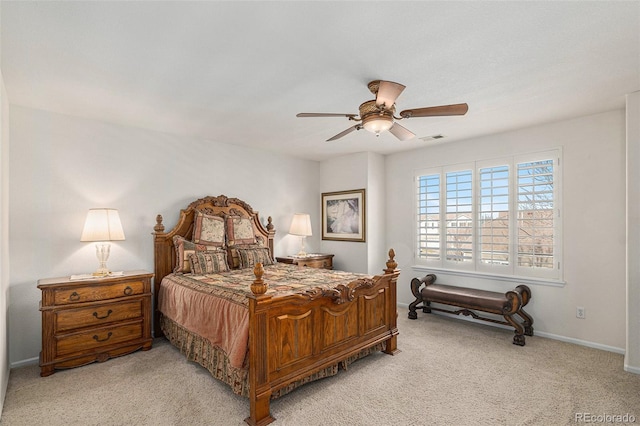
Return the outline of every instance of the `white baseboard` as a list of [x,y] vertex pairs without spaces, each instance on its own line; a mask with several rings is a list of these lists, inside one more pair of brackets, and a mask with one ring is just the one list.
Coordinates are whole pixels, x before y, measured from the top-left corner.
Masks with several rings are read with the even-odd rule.
[[606,351],[616,353],[623,355],[625,354],[625,349],[583,340],[552,334],[553,333],[541,332],[536,330],[534,333],[539,336],[561,341],[575,344],[583,346]]
[[[575,344],[596,349],[603,350],[624,355],[625,353],[625,349],[583,340],[559,335],[542,331],[536,330],[534,322],[534,335],[538,336]],[[509,329],[512,330],[513,328],[505,325],[492,323],[475,319],[470,317],[462,316],[455,316],[448,314],[435,311],[432,314],[440,315],[455,319],[473,322],[505,329]],[[625,366],[625,371],[631,371],[635,369],[640,373],[640,369]],[[409,304],[398,303],[398,307],[400,307],[408,309]],[[421,312],[421,307],[417,310]]]
[[624,370],[628,372],[640,375],[640,367],[633,367],[626,364],[624,366]]
[[39,359],[40,358],[36,357],[35,358],[31,358],[14,362],[10,364],[10,369],[33,365],[37,365],[39,363]]

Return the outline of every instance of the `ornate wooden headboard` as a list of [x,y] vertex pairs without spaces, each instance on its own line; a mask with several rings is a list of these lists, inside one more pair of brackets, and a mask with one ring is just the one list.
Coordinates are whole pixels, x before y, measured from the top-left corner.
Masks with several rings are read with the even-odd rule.
[[192,241],[194,216],[198,210],[209,215],[221,216],[232,215],[251,218],[255,234],[269,249],[270,253],[273,259],[274,240],[275,232],[271,216],[268,217],[266,228],[260,221],[258,213],[247,203],[236,198],[229,198],[223,194],[216,197],[209,196],[196,200],[189,204],[187,208],[181,210],[178,222],[173,229],[165,233],[165,227],[162,222],[162,216],[158,215],[156,219],[157,223],[154,228],[154,317],[155,337],[162,335],[159,326],[159,317],[157,311],[157,302],[158,292],[162,279],[174,270],[176,263],[176,255],[172,237],[177,235]]

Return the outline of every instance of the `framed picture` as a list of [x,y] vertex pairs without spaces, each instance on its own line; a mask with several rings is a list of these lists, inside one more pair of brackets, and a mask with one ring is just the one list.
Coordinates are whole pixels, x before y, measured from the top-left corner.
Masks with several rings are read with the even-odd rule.
[[327,240],[346,241],[365,242],[366,233],[365,202],[365,189],[357,189],[359,190],[342,191],[338,192],[322,193],[322,239]]

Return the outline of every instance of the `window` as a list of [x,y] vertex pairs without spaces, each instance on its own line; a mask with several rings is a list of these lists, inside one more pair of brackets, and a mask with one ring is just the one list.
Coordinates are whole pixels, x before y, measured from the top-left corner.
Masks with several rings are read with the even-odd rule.
[[509,216],[509,166],[501,166],[483,168],[479,169],[479,186],[480,196],[478,221],[479,225],[479,260],[482,264],[491,265],[508,265],[510,260]]
[[440,248],[440,175],[434,175],[432,176],[425,176],[418,180],[418,195],[419,203],[422,207],[418,214],[418,233],[419,257],[426,259],[440,260],[441,253]]
[[473,205],[472,200],[472,173],[468,170],[446,173],[446,228],[445,232],[446,238],[446,260],[456,262],[471,262],[473,259],[473,230],[472,209]]
[[480,161],[461,165],[442,167],[419,172],[416,176],[417,190],[417,238],[416,263],[453,270],[466,270],[503,275],[536,277],[560,280],[560,166],[560,150],[546,152],[488,161]]
[[517,218],[518,240],[518,265],[522,267],[529,267],[554,269],[554,194],[553,161],[548,160],[518,164],[517,176],[518,199]]

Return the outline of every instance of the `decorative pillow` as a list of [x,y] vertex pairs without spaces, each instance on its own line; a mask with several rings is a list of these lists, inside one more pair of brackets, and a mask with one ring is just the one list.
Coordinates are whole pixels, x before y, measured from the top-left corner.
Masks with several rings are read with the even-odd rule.
[[214,251],[205,251],[190,253],[188,256],[192,272],[197,275],[201,275],[212,274],[220,272],[228,271],[229,269],[227,262],[227,252],[220,250]]
[[270,265],[275,264],[269,253],[269,249],[265,247],[261,247],[259,248],[239,248],[237,249],[239,256],[239,267],[242,269],[255,266],[256,263],[261,263],[264,265]]
[[226,216],[226,229],[227,241],[229,245],[246,244],[256,244],[256,239],[255,234],[251,219],[238,216]]
[[197,212],[194,221],[193,242],[197,244],[204,244],[222,247],[225,245],[225,221],[222,217],[208,215],[201,212]]
[[242,245],[235,245],[231,246],[231,245],[227,246],[228,256],[227,258],[229,266],[233,269],[238,269],[240,265],[240,259],[238,249],[247,249],[265,247],[261,244],[246,244]]
[[217,246],[202,244],[196,244],[180,236],[174,236],[173,241],[176,252],[176,265],[173,272],[180,273],[190,273],[191,271],[190,263],[188,257],[189,254],[201,251],[218,250]]

